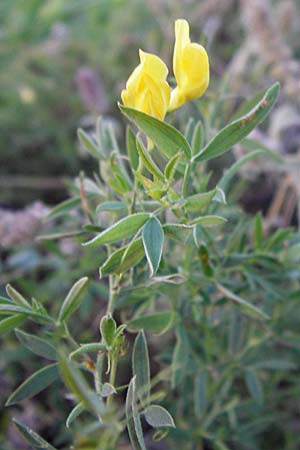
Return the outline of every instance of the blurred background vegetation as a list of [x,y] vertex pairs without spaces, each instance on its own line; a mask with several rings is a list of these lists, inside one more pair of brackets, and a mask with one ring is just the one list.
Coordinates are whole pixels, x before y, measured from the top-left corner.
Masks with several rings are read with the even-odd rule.
[[[37,236],[50,230],[73,229],[79,218],[76,212],[69,218],[58,218],[54,224],[43,220],[49,209],[69,196],[71,181],[82,170],[90,176],[95,168],[89,155],[79,147],[76,132],[78,126],[92,132],[97,115],[103,115],[105,120],[113,126],[122,141],[124,128],[117,106],[121,89],[133,68],[138,64],[138,48],[160,54],[171,69],[174,19],[184,17],[190,22],[193,41],[203,41],[209,51],[211,67],[211,84],[201,104],[210,111],[211,130],[219,129],[233,117],[244,100],[279,79],[282,89],[280,100],[269,121],[253,134],[262,144],[284,156],[284,163],[276,166],[267,160],[246,167],[231,198],[249,214],[263,210],[268,229],[298,225],[300,125],[300,43],[299,0],[201,0],[0,0],[0,205],[1,211],[0,234],[0,286],[12,283],[28,296],[35,296],[55,309],[55,299],[64,295],[72,283],[82,275],[92,275],[95,280],[81,313],[78,335],[96,333],[97,324],[89,325],[92,314],[101,312],[106,288],[96,281],[95,256],[70,239],[55,241],[36,241]],[[17,345],[15,337],[6,338],[0,361],[1,407],[11,391],[38,363]],[[61,432],[59,422],[64,417],[61,392],[53,389],[48,397],[38,396],[37,401],[27,402],[25,409],[16,412],[35,428],[48,430],[49,435]],[[1,415],[2,433],[0,437],[1,449],[27,448],[10,425],[9,410]],[[221,173],[224,166],[248,149],[237,146],[230,157],[219,158],[213,173]],[[291,414],[292,423],[291,436],[299,416],[299,407],[293,404]],[[193,113],[193,106],[189,104],[177,119],[183,122],[188,113]],[[62,432],[59,438],[62,443],[67,439]]]

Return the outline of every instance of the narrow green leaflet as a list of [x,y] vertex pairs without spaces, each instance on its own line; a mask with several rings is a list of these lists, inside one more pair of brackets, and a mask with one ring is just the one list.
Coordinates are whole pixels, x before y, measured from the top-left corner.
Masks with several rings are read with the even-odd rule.
[[84,130],[79,128],[77,131],[77,133],[79,140],[84,148],[94,157],[98,159],[100,155],[100,153],[99,149],[97,145],[93,140]]
[[31,307],[27,300],[14,288],[9,284],[7,284],[6,287],[6,292],[9,297],[18,305],[22,307],[28,308],[32,308]]
[[193,117],[189,117],[188,121],[185,127],[184,134],[184,135],[189,143],[191,143],[194,130],[195,124],[195,120]]
[[58,365],[55,363],[42,368],[32,375],[24,382],[11,394],[6,403],[6,406],[10,406],[17,403],[21,401],[32,397],[37,394],[43,390],[55,381],[59,376]]
[[15,425],[20,433],[24,438],[31,446],[34,450],[58,450],[46,441],[39,435],[27,426],[21,422],[14,418],[13,417],[13,421]]
[[250,393],[253,398],[259,405],[263,405],[263,389],[260,381],[258,377],[256,372],[252,369],[247,369],[246,371],[245,378],[246,384]]
[[192,222],[191,222],[193,225],[198,224],[205,228],[208,227],[212,227],[217,226],[223,224],[228,220],[224,218],[225,217],[214,215],[209,215],[205,216],[202,216],[192,220]]
[[220,188],[226,193],[234,176],[238,173],[239,169],[245,164],[258,156],[262,155],[265,151],[258,149],[260,150],[255,150],[245,155],[234,163],[228,170],[226,170],[218,184],[219,189]]
[[77,398],[78,402],[83,404],[85,408],[94,413],[96,417],[100,417],[104,412],[104,406],[101,400],[96,393],[91,390],[88,384],[83,376],[74,363],[71,361],[61,352],[59,355],[59,366],[61,375],[66,385],[75,396]]
[[73,359],[77,356],[81,355],[88,352],[101,351],[105,351],[106,349],[106,345],[101,343],[90,343],[86,344],[83,344],[77,349],[71,353],[70,352],[69,359]]
[[23,323],[26,319],[26,315],[22,314],[17,314],[12,316],[11,316],[4,319],[0,321],[0,334],[3,334],[10,331],[15,329],[15,328]]
[[257,213],[255,218],[254,227],[254,231],[253,238],[256,251],[262,248],[263,239],[264,235],[263,224],[263,220],[262,215],[261,213]]
[[84,246],[88,246],[92,247],[96,245],[105,244],[115,242],[131,236],[139,230],[144,224],[151,215],[148,213],[137,213],[128,216],[120,220],[108,228],[86,243],[82,244]]
[[98,205],[96,209],[96,213],[98,213],[104,211],[116,211],[126,210],[126,209],[128,205],[126,202],[118,201],[106,201],[108,202],[104,202]]
[[146,150],[143,145],[140,139],[137,136],[136,143],[136,147],[139,154],[147,170],[155,177],[163,181],[164,180],[164,176],[160,169],[159,168],[155,163],[151,157],[149,151]]
[[279,83],[275,83],[268,89],[262,99],[246,114],[228,125],[224,128],[205,146],[203,150],[196,154],[192,159],[197,162],[210,160],[226,152],[235,144],[244,138],[259,124],[264,120],[274,105],[278,97],[280,88]]
[[126,399],[126,404],[125,409],[127,422],[127,426],[128,432],[133,449],[134,450],[147,450],[144,441],[140,418],[137,410],[136,397],[136,377],[134,376],[131,380],[128,389]]
[[205,412],[205,411],[207,407],[207,376],[205,371],[203,370],[202,370],[196,375],[194,383],[194,408],[195,414],[197,418],[201,418]]
[[66,422],[66,427],[69,428],[73,421],[84,411],[85,411],[85,407],[83,403],[78,403],[71,411],[68,416]]
[[150,269],[150,277],[156,274],[159,267],[163,249],[164,238],[164,234],[163,229],[159,220],[155,217],[151,217],[146,223],[143,228],[142,238],[146,256]]
[[199,211],[203,208],[207,207],[213,199],[215,196],[217,192],[217,188],[214,189],[208,192],[203,193],[199,193],[186,198],[184,206],[189,211]]
[[61,321],[66,320],[80,305],[86,292],[88,284],[88,277],[83,277],[74,284],[69,292],[62,305],[59,314],[58,320]]
[[4,297],[0,296],[0,305],[13,305],[13,301],[11,299]]
[[168,158],[173,157],[179,150],[183,151],[187,159],[190,159],[191,155],[191,149],[185,137],[174,127],[166,123],[144,113],[131,108],[129,108],[119,104],[119,107],[122,113],[130,120],[137,125],[140,130],[145,133],[164,155]]
[[175,154],[168,162],[165,167],[164,174],[167,180],[172,180],[173,176],[174,177],[178,164],[182,158],[182,155],[180,151],[179,153]]
[[201,121],[199,121],[196,125],[194,129],[192,140],[192,151],[193,155],[198,154],[200,151],[203,144],[204,133],[203,126]]
[[184,328],[180,325],[176,331],[176,344],[174,348],[172,359],[172,378],[171,382],[172,384],[172,388],[174,388],[181,382],[183,378],[186,373],[187,367],[189,363],[190,345],[188,337],[186,332]]
[[67,213],[71,210],[75,208],[80,205],[82,200],[80,196],[76,196],[66,200],[62,202],[50,210],[49,214],[48,212],[47,218],[51,218],[58,217]]
[[219,284],[217,286],[219,290],[224,296],[233,301],[241,305],[244,311],[253,317],[263,319],[265,320],[270,318],[267,314],[260,309],[254,305],[248,302],[242,298],[232,292],[223,286]]
[[18,339],[24,347],[28,349],[35,354],[41,356],[50,360],[57,360],[56,350],[54,346],[47,341],[36,336],[17,329],[15,332]]
[[149,331],[155,333],[162,334],[167,331],[172,323],[173,319],[173,312],[159,312],[161,313],[156,313],[148,315],[133,319],[128,323],[127,328],[130,331],[135,331],[144,329],[145,331]]
[[153,427],[155,428],[162,427],[175,427],[175,424],[173,419],[170,413],[164,408],[158,405],[151,405],[146,408],[144,412],[145,418],[148,424]]
[[251,368],[256,369],[277,370],[293,370],[297,369],[297,365],[293,362],[285,359],[280,358],[282,359],[263,359],[265,360],[255,362],[251,364]]
[[175,223],[168,223],[163,226],[163,227],[165,234],[166,234],[172,239],[180,243],[181,244],[185,244],[189,238],[193,229],[192,225],[181,224]]
[[133,373],[136,377],[136,387],[137,395],[140,400],[142,405],[147,406],[149,402],[150,392],[150,367],[148,349],[145,335],[143,331],[140,331],[136,337],[133,349],[132,360]]
[[126,131],[126,147],[130,163],[131,168],[135,171],[137,170],[139,163],[139,157],[136,146],[136,140],[135,135],[130,127],[131,126],[127,126]]
[[123,247],[112,253],[109,257],[99,269],[100,278],[106,275],[113,274],[120,274],[124,273],[128,270],[133,267],[141,261],[145,256],[142,238],[132,242],[129,247],[127,246]]
[[0,304],[0,315],[9,315],[18,313],[23,314],[29,317],[38,322],[54,322],[52,318],[45,314],[40,314],[42,313],[32,311],[31,309],[27,309],[22,307],[11,304]]

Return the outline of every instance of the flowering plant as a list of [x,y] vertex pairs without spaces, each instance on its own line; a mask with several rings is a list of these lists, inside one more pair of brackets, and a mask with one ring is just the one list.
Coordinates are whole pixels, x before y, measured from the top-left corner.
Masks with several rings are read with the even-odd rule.
[[160,58],[154,55],[140,51],[140,64],[133,72],[127,81],[126,88],[121,94],[122,100],[125,106],[131,107],[150,115],[163,120],[167,112],[178,108],[188,101],[199,97],[204,93],[208,86],[209,82],[209,65],[208,56],[204,48],[200,45],[195,43],[191,43],[189,36],[189,23],[185,20],[180,19],[175,22],[175,43],[173,59],[173,69],[177,85],[172,91],[166,80],[168,74],[168,70],[166,66]]
[[[149,432],[143,424],[155,429],[154,439],[162,439],[170,431],[170,442],[185,449],[201,446],[204,440],[212,442],[215,448],[226,449],[231,436],[224,420],[224,412],[231,411],[230,422],[233,428],[238,418],[240,402],[233,398],[229,406],[230,388],[235,389],[235,378],[248,347],[244,348],[237,323],[245,317],[252,346],[265,339],[265,329],[257,333],[256,324],[266,322],[272,314],[272,291],[266,304],[249,288],[249,298],[245,299],[243,293],[248,285],[257,287],[261,281],[255,270],[256,265],[263,265],[269,272],[280,271],[268,252],[279,247],[280,258],[289,258],[288,253],[282,256],[283,240],[277,240],[275,248],[269,238],[264,241],[261,217],[255,219],[255,244],[246,248],[244,242],[248,234],[239,239],[229,231],[235,220],[226,202],[231,180],[242,165],[262,153],[263,149],[256,148],[239,160],[214,183],[208,186],[209,177],[205,172],[206,162],[228,151],[267,117],[279,94],[279,84],[275,83],[241,116],[213,135],[203,117],[189,122],[184,134],[164,120],[167,113],[202,95],[209,84],[209,65],[207,53],[203,47],[190,41],[188,24],[184,19],[175,22],[175,41],[173,68],[177,86],[172,90],[167,81],[168,67],[156,56],[140,50],[140,63],[130,76],[121,96],[123,102],[119,109],[135,128],[127,127],[126,154],[120,148],[112,128],[99,119],[95,139],[80,129],[78,134],[82,145],[100,163],[100,170],[94,181],[81,176],[75,197],[54,208],[50,216],[60,215],[79,205],[88,221],[78,233],[78,239],[92,260],[101,259],[99,274],[107,290],[106,310],[99,318],[99,329],[93,341],[77,342],[75,317],[87,293],[89,277],[84,276],[75,283],[61,303],[56,315],[50,314],[38,300],[29,301],[11,286],[7,286],[7,298],[1,299],[0,312],[9,316],[1,321],[0,330],[16,330],[17,337],[24,347],[52,362],[35,372],[13,392],[7,401],[8,406],[18,403],[38,393],[57,380],[61,380],[71,393],[72,408],[66,421],[67,428],[74,427],[74,449],[116,449],[127,442],[126,427],[133,450],[146,450]],[[17,420],[17,427],[33,448],[55,449],[51,444]],[[262,401],[257,370],[248,364],[245,376],[250,393],[257,403]],[[225,321],[231,334],[230,349],[225,350],[218,326],[221,319]],[[154,347],[160,347],[155,375],[150,364],[148,342]],[[22,329],[29,320],[38,324],[39,337]],[[184,419],[191,403],[194,411],[189,423]],[[131,353],[132,372],[128,373],[128,357]],[[81,420],[84,426],[82,431],[73,424]],[[222,424],[222,434],[216,431],[217,424]],[[245,261],[245,271],[240,265]]]

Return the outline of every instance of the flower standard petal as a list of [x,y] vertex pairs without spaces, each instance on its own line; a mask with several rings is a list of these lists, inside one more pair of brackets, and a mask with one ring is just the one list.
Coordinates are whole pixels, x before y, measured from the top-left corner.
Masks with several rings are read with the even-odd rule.
[[121,97],[124,105],[131,107],[160,119],[163,120],[167,111],[169,104],[171,90],[166,80],[168,73],[167,67],[159,57],[150,53],[146,53],[141,50],[139,51],[140,63],[132,73],[129,78],[126,84],[126,89],[122,90]]
[[171,111],[178,108],[188,101],[201,96],[207,88],[209,83],[209,61],[207,53],[202,45],[195,43],[191,43],[189,36],[189,25],[187,21],[182,19],[180,19],[175,22],[175,42],[173,60],[173,69],[177,84],[176,88],[171,93],[171,98],[169,107],[169,111]]

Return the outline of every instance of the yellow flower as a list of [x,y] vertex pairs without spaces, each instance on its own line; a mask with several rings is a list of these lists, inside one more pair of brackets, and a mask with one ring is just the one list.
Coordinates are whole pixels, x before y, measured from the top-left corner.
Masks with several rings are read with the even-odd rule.
[[168,109],[170,98],[170,87],[166,80],[168,73],[167,67],[164,63],[158,56],[139,50],[140,63],[134,70],[130,76],[126,84],[126,89],[122,90],[121,97],[124,105],[133,108],[160,119],[163,120]]
[[175,44],[173,58],[173,69],[177,84],[177,87],[172,91],[170,100],[169,111],[171,111],[178,108],[190,100],[201,96],[207,88],[209,83],[209,62],[207,53],[203,46],[196,43],[191,43],[189,35],[189,26],[188,21],[181,19],[175,21]]

